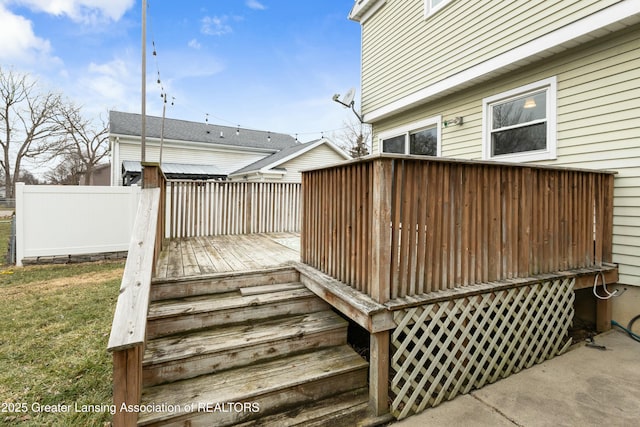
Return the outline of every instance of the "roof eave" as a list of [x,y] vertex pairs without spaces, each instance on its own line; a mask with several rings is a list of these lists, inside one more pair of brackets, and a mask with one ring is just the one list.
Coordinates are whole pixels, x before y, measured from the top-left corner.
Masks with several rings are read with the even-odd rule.
[[387,0],[356,0],[356,1],[350,12],[348,17],[350,20],[362,23],[367,20],[371,16],[385,4]]

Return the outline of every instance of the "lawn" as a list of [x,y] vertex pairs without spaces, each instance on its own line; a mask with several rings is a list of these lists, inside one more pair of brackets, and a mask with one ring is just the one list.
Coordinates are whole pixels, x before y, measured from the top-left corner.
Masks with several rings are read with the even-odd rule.
[[3,303],[0,312],[0,409],[0,425],[49,426],[108,426],[111,419],[108,406],[112,403],[112,367],[111,356],[106,350],[114,310],[124,266],[124,261],[67,265],[33,266],[22,268],[0,267],[0,293]]

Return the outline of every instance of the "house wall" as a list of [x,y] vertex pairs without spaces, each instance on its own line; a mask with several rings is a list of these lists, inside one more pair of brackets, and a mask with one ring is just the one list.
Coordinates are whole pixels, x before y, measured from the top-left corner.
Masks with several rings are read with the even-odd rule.
[[97,186],[110,186],[111,166],[110,164],[108,165],[102,165],[95,169],[92,173],[90,179],[90,185]]
[[345,158],[327,145],[322,144],[290,160],[280,164],[272,169],[273,173],[265,174],[259,172],[255,172],[244,175],[237,175],[229,178],[230,180],[237,181],[247,181],[252,182],[265,181],[301,183],[302,179],[301,171],[337,163],[345,160]]
[[308,169],[326,166],[344,161],[344,157],[340,155],[334,150],[323,144],[293,159],[278,166],[278,168],[283,168],[287,170],[286,174],[283,178],[283,182],[301,182],[301,171]]
[[440,10],[425,19],[424,12],[424,0],[388,0],[386,4],[369,19],[362,23],[362,110],[364,114],[411,94],[423,88],[534,40],[544,35],[619,2],[621,0],[499,0],[495,1],[475,0],[452,0]]
[[457,116],[464,116],[464,125],[442,128],[442,156],[475,159],[482,159],[482,99],[545,78],[556,76],[558,84],[557,113],[557,159],[537,162],[537,163],[612,170],[619,172],[615,179],[613,258],[619,264],[620,283],[640,286],[640,146],[637,141],[640,134],[640,45],[638,39],[640,24],[629,28],[514,71],[504,76],[387,119],[374,123],[374,153],[378,150],[379,142],[377,136],[382,132],[426,118],[441,115],[444,119]]
[[[217,149],[209,144],[179,143],[167,143],[163,144],[162,162],[175,163],[209,165],[216,165],[224,175],[255,162],[274,152],[275,151],[257,150],[227,149]],[[117,150],[113,150],[114,164],[119,166],[112,168],[112,185],[122,185],[121,172],[122,161],[126,160],[139,161],[141,157],[139,140],[126,139],[121,137]],[[147,140],[146,145],[146,160],[152,162],[159,162],[159,141]]]

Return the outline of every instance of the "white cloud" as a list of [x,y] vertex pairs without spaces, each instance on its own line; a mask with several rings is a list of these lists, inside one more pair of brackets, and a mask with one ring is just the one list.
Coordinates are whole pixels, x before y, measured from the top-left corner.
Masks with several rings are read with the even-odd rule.
[[128,110],[140,104],[139,98],[140,86],[139,66],[135,62],[120,58],[116,58],[108,62],[102,63],[90,63],[84,74],[75,85],[74,98],[79,99],[81,104],[90,105],[96,110],[91,113],[103,112],[110,108],[115,108]]
[[36,36],[33,30],[32,22],[21,16],[13,14],[4,8],[0,2],[0,41],[0,59],[4,62],[19,63],[32,62],[45,57],[49,57],[51,50],[50,42]]
[[199,49],[201,48],[201,44],[199,43],[197,39],[193,39],[189,41],[188,44],[189,47],[195,49]]
[[214,35],[218,36],[226,34],[233,32],[232,27],[228,23],[229,19],[226,15],[221,17],[215,16],[211,17],[207,16],[202,19],[202,25],[201,29],[202,33],[209,35]]
[[57,16],[66,16],[74,21],[89,24],[100,22],[105,20],[118,21],[124,14],[128,10],[135,5],[135,0],[9,0],[11,3],[26,6],[35,11],[43,12]]
[[255,10],[264,10],[267,8],[263,4],[256,0],[247,0],[246,3],[247,7],[248,7]]

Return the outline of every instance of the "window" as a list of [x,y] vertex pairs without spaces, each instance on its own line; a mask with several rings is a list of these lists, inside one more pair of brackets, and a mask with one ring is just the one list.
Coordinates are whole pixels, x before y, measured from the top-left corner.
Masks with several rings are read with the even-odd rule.
[[452,0],[425,0],[425,17],[427,17],[433,14],[439,10],[446,4]]
[[436,156],[440,155],[440,117],[436,117],[417,122],[404,127],[385,132],[380,135],[381,147],[381,152],[386,153],[421,155]]
[[532,161],[556,158],[556,81],[554,77],[490,97],[483,100],[483,158],[510,161]]

